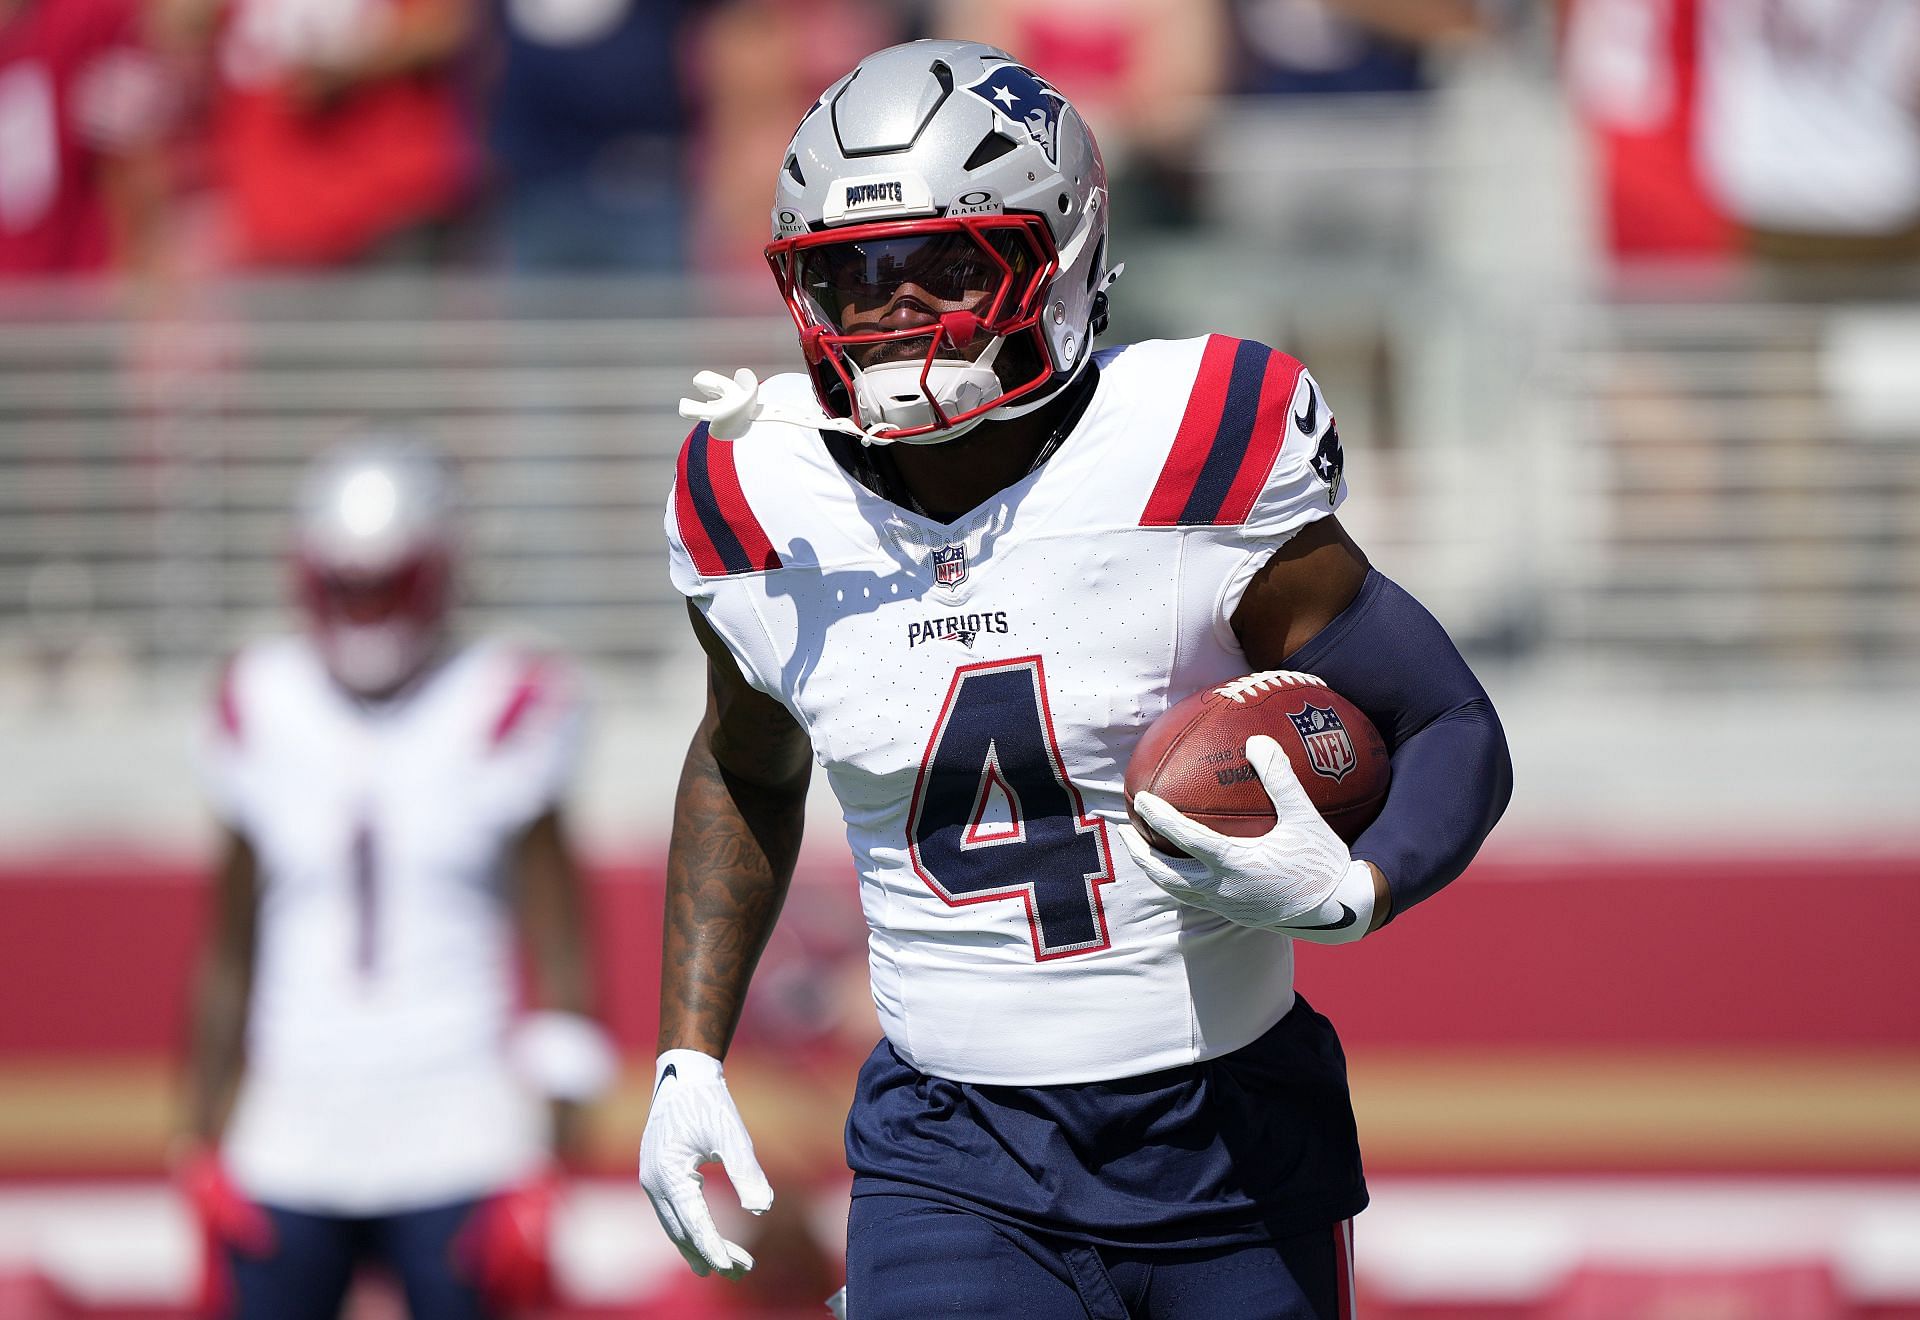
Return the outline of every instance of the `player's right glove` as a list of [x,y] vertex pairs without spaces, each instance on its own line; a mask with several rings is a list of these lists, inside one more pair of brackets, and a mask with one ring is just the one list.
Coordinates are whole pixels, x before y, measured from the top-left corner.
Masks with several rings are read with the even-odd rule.
[[720,1161],[746,1210],[758,1215],[772,1205],[773,1192],[754,1155],[751,1141],[725,1083],[721,1061],[698,1051],[677,1049],[660,1054],[656,1063],[656,1086],[640,1153],[639,1178],[666,1233],[698,1276],[716,1272],[735,1278],[754,1266],[750,1253],[720,1236],[703,1194],[702,1163]]

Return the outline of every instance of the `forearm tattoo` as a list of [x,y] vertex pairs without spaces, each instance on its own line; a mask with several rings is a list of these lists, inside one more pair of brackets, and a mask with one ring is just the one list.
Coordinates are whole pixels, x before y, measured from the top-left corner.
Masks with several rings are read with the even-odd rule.
[[738,1021],[750,978],[778,917],[797,857],[804,816],[806,775],[774,787],[749,782],[723,769],[712,752],[711,719],[696,734],[679,784],[668,863],[661,990],[660,1049],[689,1048],[722,1057]]

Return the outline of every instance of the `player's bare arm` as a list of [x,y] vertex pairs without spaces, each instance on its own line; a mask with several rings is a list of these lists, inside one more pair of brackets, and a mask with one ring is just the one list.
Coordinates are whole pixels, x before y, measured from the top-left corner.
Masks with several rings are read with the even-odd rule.
[[750,978],[781,909],[799,848],[812,755],[804,732],[783,706],[751,687],[697,610],[689,607],[693,628],[708,656],[707,709],[689,747],[676,798],[668,861],[659,1050],[691,1049],[722,1058],[735,1028]]
[[611,1048],[593,1019],[593,967],[586,926],[584,881],[567,839],[562,813],[553,808],[534,820],[517,842],[513,865],[517,916],[531,966],[534,1012],[520,1030],[533,1033],[529,1050],[538,1058],[542,1084],[553,1101],[554,1150],[563,1157],[573,1152],[578,1137],[579,1102],[606,1085],[615,1066]]
[[1271,556],[1251,581],[1233,618],[1234,630],[1254,670],[1277,669],[1351,604],[1365,580],[1370,562],[1333,515],[1304,526]]
[[186,1094],[186,1128],[173,1154],[174,1176],[211,1239],[245,1255],[259,1256],[271,1250],[275,1234],[267,1215],[232,1183],[219,1148],[242,1081],[257,939],[259,872],[255,850],[243,833],[229,829],[225,834],[214,885],[211,931],[194,986]]
[[240,1080],[255,953],[258,882],[255,852],[243,834],[229,830],[224,838],[220,863],[215,876],[211,935],[198,972],[193,998],[186,1120],[188,1138],[209,1145],[219,1140]]
[[592,966],[585,930],[583,880],[567,840],[561,813],[556,809],[545,812],[527,828],[516,849],[515,868],[519,915],[531,960],[538,1006],[581,1015],[592,1011]]
[[739,1019],[748,984],[783,904],[799,848],[812,755],[805,733],[783,706],[752,688],[695,607],[689,606],[692,625],[708,657],[708,703],[689,748],[677,793],[668,862],[658,1059],[652,1107],[642,1145],[639,1177],[667,1234],[696,1273],[736,1276],[753,1266],[751,1255],[719,1234],[704,1198],[699,1165],[722,1162],[745,1209],[764,1213],[774,1198],[724,1080],[721,1062]]

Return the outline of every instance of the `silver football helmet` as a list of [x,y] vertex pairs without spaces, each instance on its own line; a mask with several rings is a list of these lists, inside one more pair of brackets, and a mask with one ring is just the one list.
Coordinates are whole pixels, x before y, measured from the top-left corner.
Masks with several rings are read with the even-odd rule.
[[432,447],[410,436],[371,434],[329,450],[312,462],[298,495],[294,562],[296,594],[328,672],[345,688],[366,698],[395,692],[426,667],[442,641],[452,596],[454,494],[448,465]]
[[879,51],[829,88],[800,124],[778,174],[769,260],[795,322],[818,400],[830,417],[846,418],[875,441],[940,442],[990,417],[1012,417],[1039,407],[1091,361],[1091,338],[1104,327],[1108,263],[1106,177],[1098,146],[1078,112],[1051,85],[1003,51],[978,43],[929,39]]

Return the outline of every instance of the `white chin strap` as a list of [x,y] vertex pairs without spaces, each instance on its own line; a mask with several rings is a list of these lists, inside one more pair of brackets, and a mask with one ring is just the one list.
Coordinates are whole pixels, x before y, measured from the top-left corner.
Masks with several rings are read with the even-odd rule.
[[849,434],[868,444],[938,444],[958,436],[993,414],[984,414],[957,425],[921,435],[897,438],[892,432],[933,424],[937,419],[931,402],[919,383],[922,370],[927,370],[927,388],[947,416],[981,407],[1005,390],[991,366],[1004,340],[997,337],[977,361],[936,360],[929,369],[923,358],[879,364],[865,370],[855,369],[855,396],[861,414],[882,419],[866,429],[847,418],[830,417],[815,404],[792,408],[759,400],[757,376],[745,367],[729,378],[708,370],[696,374],[692,383],[705,398],[682,398],[677,409],[683,418],[707,422],[711,436],[724,441],[739,440],[756,421],[775,421]]

